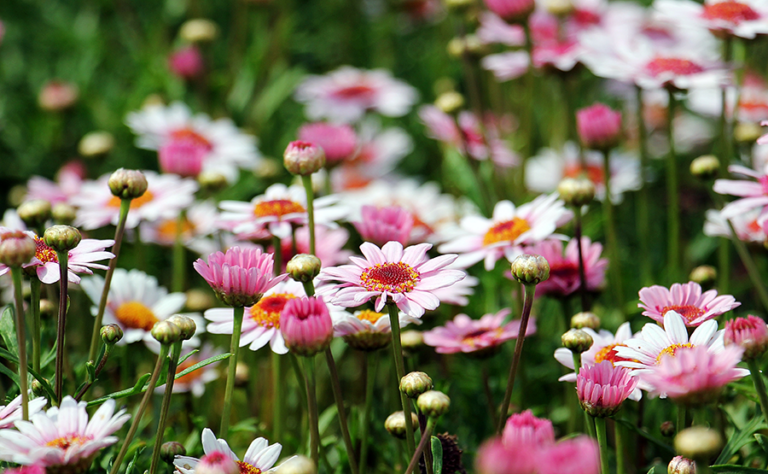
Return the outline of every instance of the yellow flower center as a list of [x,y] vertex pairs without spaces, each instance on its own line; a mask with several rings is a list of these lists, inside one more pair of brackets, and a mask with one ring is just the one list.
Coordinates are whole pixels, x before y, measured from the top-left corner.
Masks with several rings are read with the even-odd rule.
[[384,314],[370,310],[364,310],[355,315],[359,320],[364,321],[368,321],[374,325],[380,318],[384,316]]
[[660,363],[663,357],[670,356],[674,357],[677,351],[682,348],[693,348],[694,346],[690,343],[678,343],[669,346],[662,350],[659,354],[656,359],[656,364]]
[[462,339],[462,343],[468,345],[472,347],[477,347],[482,340],[486,340],[490,337],[492,338],[496,337],[500,337],[503,332],[503,328],[497,328],[495,329],[482,329],[474,331],[466,335]]
[[495,225],[488,230],[483,238],[483,245],[486,246],[500,242],[513,242],[522,234],[531,229],[530,224],[524,219],[515,216],[512,220],[502,222]]
[[[203,369],[198,369],[175,380],[175,383],[187,384],[191,383],[199,378],[203,374]],[[177,375],[200,361],[194,355],[186,360],[182,363],[178,365],[176,372]]]
[[617,355],[616,347],[628,347],[624,344],[619,343],[615,343],[606,346],[599,350],[595,355],[594,359],[596,364],[598,364],[606,360],[611,362],[614,367],[616,362],[629,361],[635,361],[632,359],[624,358]]
[[115,316],[125,327],[133,329],[142,329],[146,331],[151,331],[155,323],[159,321],[150,308],[137,301],[133,301],[121,304],[114,312]]
[[91,439],[74,434],[72,435],[67,435],[62,437],[56,438],[46,443],[46,446],[58,448],[66,450],[73,446],[84,444]]
[[306,211],[302,205],[294,201],[286,199],[277,199],[279,200],[264,201],[257,203],[254,208],[253,212],[256,217],[262,217],[273,216],[279,218],[287,214],[297,213],[301,213]]
[[[175,240],[179,227],[178,219],[167,219],[158,226],[158,232],[161,238],[165,240],[171,241]],[[181,233],[183,237],[189,237],[195,229],[195,227],[190,221],[185,218],[181,226]]]
[[689,322],[691,322],[700,317],[704,314],[704,311],[698,307],[693,305],[672,305],[663,307],[661,311],[662,317],[669,311],[674,311],[680,314],[683,318]]
[[246,462],[242,461],[236,461],[237,466],[238,464],[240,474],[261,474],[262,472],[260,469]]
[[420,277],[419,273],[408,264],[401,262],[391,263],[377,264],[364,270],[361,275],[361,284],[370,291],[382,292],[386,291],[392,293],[406,293],[413,290]]
[[43,263],[53,262],[58,264],[58,258],[55,250],[46,245],[43,239],[37,236],[34,236],[34,240],[36,245],[35,257]]
[[[147,190],[141,197],[135,198],[131,200],[130,209],[135,210],[141,207],[150,202],[154,199],[154,195],[151,191]],[[121,200],[118,196],[113,196],[107,203],[107,207],[119,208],[121,204]]]
[[289,293],[282,293],[265,296],[257,303],[250,308],[250,318],[256,323],[261,326],[269,328],[280,328],[279,322],[281,313],[286,303],[297,296]]

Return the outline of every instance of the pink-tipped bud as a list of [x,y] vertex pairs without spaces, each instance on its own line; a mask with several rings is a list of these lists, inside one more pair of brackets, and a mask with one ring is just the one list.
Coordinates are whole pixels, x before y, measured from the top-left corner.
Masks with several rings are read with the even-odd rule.
[[289,172],[295,175],[306,176],[310,175],[318,171],[326,165],[326,156],[324,148],[312,142],[303,140],[298,140],[289,143],[284,153],[284,165]]
[[57,81],[51,81],[43,86],[38,96],[38,104],[43,110],[55,112],[64,110],[74,105],[78,98],[78,89],[73,85],[65,82]]
[[408,243],[411,231],[414,221],[413,215],[402,207],[397,206],[379,207],[367,205],[361,209],[362,220],[353,224],[364,240],[382,246],[390,241],[396,241],[404,245]]
[[608,150],[614,147],[618,144],[621,133],[621,113],[613,110],[609,107],[600,103],[588,107],[580,110],[576,113],[578,134],[584,146],[588,148],[602,150]]
[[35,255],[36,251],[36,244],[34,240],[21,231],[13,231],[0,234],[0,263],[13,267],[17,267],[30,262]]
[[672,459],[668,465],[668,474],[695,474],[696,471],[694,462],[693,461],[682,456],[677,456]]
[[309,142],[321,147],[325,153],[326,165],[332,166],[340,163],[345,160],[353,158],[357,149],[357,138],[353,129],[348,125],[337,125],[325,123],[313,123],[303,125],[298,132],[298,136],[301,141]]
[[333,336],[333,324],[326,305],[321,297],[310,297],[306,298],[295,298],[287,302],[280,316],[280,329],[288,349],[298,355],[308,357],[325,350],[329,346]]
[[195,466],[194,474],[239,474],[240,471],[238,466],[235,461],[221,451],[215,451],[202,457],[196,467]]
[[182,78],[189,79],[197,77],[203,72],[204,64],[202,56],[198,48],[194,46],[189,46],[178,50],[171,54],[168,60],[169,69],[176,75]]
[[484,0],[487,8],[506,20],[512,22],[524,22],[535,9],[535,0]]
[[736,318],[732,320],[726,321],[724,336],[724,345],[740,345],[744,350],[742,357],[743,360],[750,360],[760,357],[768,348],[768,327],[763,319],[749,314],[746,318]]

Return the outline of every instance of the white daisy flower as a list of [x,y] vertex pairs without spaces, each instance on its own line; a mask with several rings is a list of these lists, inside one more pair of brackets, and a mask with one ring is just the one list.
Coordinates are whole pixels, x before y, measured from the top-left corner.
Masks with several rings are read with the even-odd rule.
[[[203,450],[206,455],[215,452],[220,452],[225,454],[237,464],[241,473],[265,473],[271,470],[281,453],[282,445],[278,443],[270,445],[265,438],[257,438],[251,443],[242,460],[232,451],[224,439],[217,439],[210,428],[205,428],[201,435]],[[174,463],[176,470],[182,474],[193,474],[200,459],[186,456],[176,456]]]

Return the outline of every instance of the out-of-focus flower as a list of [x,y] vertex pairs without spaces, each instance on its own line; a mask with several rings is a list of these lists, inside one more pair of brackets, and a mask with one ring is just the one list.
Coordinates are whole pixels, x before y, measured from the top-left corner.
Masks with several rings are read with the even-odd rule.
[[[20,394],[5,406],[0,406],[0,429],[9,428],[13,426],[15,422],[22,419],[22,398]],[[29,415],[31,417],[42,410],[47,403],[46,399],[42,397],[30,399],[28,403]]]
[[768,349],[768,327],[763,319],[749,314],[746,318],[736,318],[732,320],[726,321],[724,336],[724,345],[728,346],[733,345],[741,347],[744,351],[742,358],[745,360],[750,360],[758,358]]
[[[757,139],[757,144],[760,145],[767,145],[768,143],[768,134],[766,134]],[[766,120],[761,122],[762,127],[763,126],[768,126],[768,120]]]
[[[216,438],[214,434],[209,428],[205,428],[201,434],[202,446],[205,454],[210,454],[216,452],[222,452],[235,462],[242,473],[252,473],[269,472],[279,457],[283,446],[279,443],[271,444],[264,438],[257,438],[252,441],[242,461],[230,448],[226,440]],[[176,470],[182,474],[192,474],[200,460],[195,458],[184,456],[176,456],[174,463]]]
[[488,9],[502,18],[510,22],[525,21],[535,8],[535,0],[483,0]]
[[[498,348],[505,342],[511,339],[517,338],[520,328],[520,320],[514,320],[504,325],[505,320],[511,311],[506,308],[494,314],[487,314],[475,321],[465,314],[459,314],[451,321],[446,322],[445,326],[435,328],[423,333],[425,344],[436,348],[436,352],[447,354],[462,352],[473,355],[493,355]],[[536,323],[535,318],[531,318],[526,329],[526,337],[536,333]]]
[[656,0],[653,6],[659,18],[683,26],[706,28],[718,36],[736,36],[753,40],[757,35],[768,34],[768,5],[758,0],[706,0],[703,5],[699,3],[687,0]]
[[582,408],[591,416],[605,417],[613,415],[620,409],[621,405],[630,395],[637,385],[637,379],[631,375],[631,370],[624,367],[616,367],[608,360],[597,364],[583,367],[579,372],[577,378],[577,394]]
[[73,84],[57,80],[53,80],[45,84],[40,91],[38,97],[38,104],[44,110],[54,112],[62,111],[71,107],[75,104],[79,96],[78,88]]
[[[352,255],[352,251],[343,249],[349,238],[349,232],[343,227],[331,228],[321,225],[316,225],[315,231],[316,243],[315,254],[320,260],[324,266],[334,266],[345,262]],[[296,254],[304,253],[305,254],[309,253],[309,226],[296,228],[295,234]],[[281,239],[282,252],[284,265],[295,255],[293,247],[294,243],[291,236]]]
[[[578,248],[576,239],[570,239],[563,253],[563,244],[561,240],[549,239],[526,248],[526,253],[540,255],[546,259],[550,266],[550,278],[537,285],[537,295],[543,295],[548,294],[560,296],[567,296],[579,290],[580,286]],[[586,280],[587,291],[599,291],[603,288],[605,281],[605,274],[608,264],[608,259],[601,258],[602,246],[599,242],[592,243],[588,237],[582,237],[582,249]]]
[[[331,311],[335,337],[341,337],[352,347],[359,350],[370,351],[385,347],[391,339],[391,322],[388,315],[369,310],[362,310],[351,314],[345,311]],[[421,324],[421,320],[400,312],[398,318],[401,329],[411,323]]]
[[184,23],[182,25],[179,31],[179,36],[184,40],[191,43],[206,42],[212,41],[218,36],[218,26],[211,20],[203,18],[189,19]]
[[512,415],[507,419],[502,436],[502,442],[507,446],[523,448],[536,448],[551,445],[555,443],[554,429],[551,421],[547,419],[538,418],[534,416],[531,410],[527,410],[521,413]]
[[482,68],[492,72],[497,79],[502,82],[515,79],[522,76],[528,71],[530,63],[530,57],[525,51],[512,51],[485,56],[481,61]]
[[82,184],[85,177],[85,165],[80,161],[70,161],[59,170],[56,176],[56,183],[45,178],[38,176],[32,176],[27,184],[27,192],[24,198],[25,201],[42,199],[50,202],[52,205],[61,202],[68,202],[71,198],[79,193]]
[[637,306],[644,309],[642,314],[651,318],[660,323],[666,322],[664,317],[669,311],[674,311],[683,317],[686,326],[693,327],[700,326],[703,322],[708,321],[741,305],[732,295],[717,295],[717,291],[713,289],[702,293],[701,285],[692,281],[685,284],[674,283],[669,289],[658,285],[642,288],[639,292],[640,302]]
[[82,137],[78,144],[78,151],[81,156],[89,158],[104,155],[113,149],[114,145],[114,137],[110,132],[104,131],[94,131],[88,133]]
[[44,466],[40,464],[33,464],[35,465],[23,466],[16,468],[9,468],[4,471],[5,474],[46,474],[46,470]]
[[235,181],[238,174],[238,168],[250,169],[256,166],[260,156],[256,147],[255,137],[241,133],[230,119],[211,120],[206,114],[193,114],[186,105],[177,102],[168,106],[157,104],[147,105],[140,111],[129,113],[125,122],[137,136],[136,145],[140,148],[158,151],[161,169],[166,172],[181,174],[185,176],[196,176],[203,171],[216,171],[226,176],[229,181]]
[[574,438],[562,441],[553,445],[539,453],[538,474],[561,474],[566,472],[570,474],[597,474],[600,472],[599,455],[599,450],[597,441],[585,435],[581,435]]
[[479,14],[479,26],[476,33],[481,42],[488,44],[493,44],[497,43],[509,46],[523,46],[525,43],[525,33],[523,27],[519,25],[510,25],[497,15],[491,12],[486,11]]
[[418,98],[418,93],[414,88],[392,77],[389,71],[383,70],[365,71],[348,66],[344,66],[323,76],[309,76],[297,89],[295,95],[296,100],[306,104],[306,116],[313,120],[326,118],[338,122],[356,122],[368,111],[373,111],[386,116],[397,117],[405,115]]
[[413,215],[406,210],[398,206],[390,206],[378,208],[374,206],[367,205],[362,207],[361,213],[362,219],[353,223],[355,227],[365,241],[371,242],[377,245],[383,245],[387,242],[391,241],[395,241],[405,245],[409,243],[410,236],[414,221]]
[[[467,275],[465,278],[449,286],[433,290],[433,294],[443,303],[451,304],[461,306],[466,306],[469,302],[468,296],[474,294],[474,287],[479,284],[479,279],[473,276]],[[449,268],[459,269],[459,267],[454,264],[448,267]]]
[[464,278],[466,274],[460,270],[453,270],[445,268],[456,260],[456,255],[443,255],[429,260],[425,253],[432,247],[429,243],[411,246],[405,249],[399,242],[389,242],[381,248],[367,242],[361,245],[360,249],[365,258],[349,257],[354,265],[345,265],[323,269],[318,279],[322,281],[338,281],[342,283],[330,286],[325,292],[330,298],[331,303],[346,307],[356,307],[375,297],[375,309],[380,312],[390,298],[404,313],[416,317],[422,316],[426,310],[434,310],[441,301],[431,292],[436,289],[448,286]]
[[303,297],[292,299],[285,304],[280,316],[280,329],[286,346],[291,352],[301,356],[310,357],[328,348],[332,340],[334,332],[332,320],[327,306],[321,297]]
[[145,223],[140,227],[141,240],[164,246],[172,246],[175,242],[179,232],[181,240],[187,246],[194,240],[210,234],[216,230],[215,225],[218,218],[218,213],[215,205],[209,201],[200,201],[193,204],[187,209],[183,221],[180,222],[178,217],[169,217]]
[[[736,108],[736,117],[739,121],[755,125],[761,121],[768,120],[768,89],[763,78],[752,72],[747,71],[743,80],[743,84],[739,92],[734,88],[726,88],[726,113],[732,118]],[[719,117],[722,110],[722,88],[710,88],[706,89],[692,89],[687,96],[687,102],[690,109],[697,113],[713,117]],[[736,103],[738,98],[738,107]]]
[[130,417],[123,409],[114,414],[115,400],[108,400],[100,407],[89,421],[85,402],[78,403],[72,397],[68,396],[63,399],[60,406],[51,408],[43,413],[38,413],[31,417],[31,421],[16,421],[17,430],[10,429],[0,430],[0,460],[12,462],[24,465],[40,464],[54,472],[66,471],[87,462],[100,450],[118,442],[118,438],[111,435],[120,428]]
[[503,443],[501,439],[496,438],[485,442],[479,449],[477,455],[475,463],[476,471],[480,474],[536,474],[540,459],[540,453],[536,450],[523,449]]
[[596,103],[595,105],[578,110],[576,114],[577,128],[580,139],[583,145],[588,148],[600,150],[608,150],[615,147],[619,141],[621,133],[621,112],[612,109],[604,104]]
[[298,138],[303,141],[308,142],[321,147],[325,153],[327,167],[332,167],[353,158],[357,150],[357,137],[354,130],[348,125],[336,125],[328,123],[318,122],[303,125],[298,131]]
[[[206,384],[219,378],[219,372],[215,369],[219,362],[214,362],[176,379],[173,386],[173,393],[191,392],[194,396],[198,398],[204,394]],[[221,351],[214,349],[213,344],[207,343],[201,347],[199,352],[190,356],[183,362],[177,366],[176,375],[198,363],[210,358],[221,354]],[[164,393],[166,385],[156,388],[156,393]]]
[[187,46],[173,52],[168,59],[168,64],[171,72],[180,77],[186,79],[194,78],[200,75],[204,69],[204,63],[203,58],[199,50],[196,46]]
[[728,167],[729,172],[746,176],[754,179],[758,182],[743,180],[730,180],[720,179],[715,181],[713,189],[718,193],[736,196],[740,198],[727,204],[723,208],[721,212],[721,216],[728,219],[741,215],[752,209],[759,208],[765,213],[765,207],[768,206],[768,167],[761,173],[746,167],[738,165],[732,165]]
[[214,452],[206,454],[200,459],[194,470],[194,474],[240,474],[240,467],[229,457],[224,453],[220,451],[214,451]]

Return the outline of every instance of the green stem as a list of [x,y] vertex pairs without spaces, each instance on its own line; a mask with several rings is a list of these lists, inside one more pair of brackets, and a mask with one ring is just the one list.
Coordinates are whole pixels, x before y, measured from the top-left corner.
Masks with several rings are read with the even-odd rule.
[[668,243],[667,254],[667,258],[669,265],[669,274],[668,278],[672,281],[678,281],[680,270],[680,218],[678,184],[676,156],[674,137],[674,128],[673,124],[676,111],[676,102],[673,90],[668,88],[668,98],[669,102],[668,109],[667,126],[669,150],[666,162],[666,168],[667,175],[666,179],[668,204],[667,209]]
[[577,243],[579,270],[580,285],[579,289],[582,312],[586,312],[589,311],[588,297],[587,292],[588,292],[585,267],[583,257],[582,234],[582,216],[581,207],[577,206],[574,209],[575,222],[574,227],[574,237]]
[[496,407],[490,385],[489,376],[488,370],[486,365],[481,365],[481,372],[484,392],[486,397],[486,401],[488,406],[491,422],[491,426],[496,426],[497,422],[496,417]]
[[310,254],[315,255],[315,236],[314,213],[314,189],[313,191],[311,176],[302,176],[301,179],[305,189],[307,199],[307,206],[308,222],[310,242]]
[[601,472],[603,474],[610,474],[608,459],[608,447],[605,418],[593,417],[595,425],[597,439],[599,447],[600,456]]
[[[393,353],[397,376],[398,388],[401,379],[405,376],[404,362],[402,354],[400,335],[399,312],[397,307],[394,303],[387,303],[387,308],[389,313],[391,328]],[[406,442],[408,450],[408,454],[412,454],[415,448],[413,422],[411,416],[411,405],[409,400],[405,394],[398,389],[405,418],[406,438]]]
[[[306,391],[305,380],[301,366],[296,355],[290,352],[288,354],[288,359],[294,372],[296,378],[299,391],[300,401],[300,406],[308,406],[308,399]],[[303,424],[304,420],[302,420],[302,428],[307,428]],[[302,429],[302,433],[308,432],[306,429]],[[304,444],[302,440],[302,445]]]
[[[115,256],[110,261],[104,280],[104,285],[99,303],[98,311],[94,323],[89,352],[89,361],[95,361],[100,338],[100,331],[107,302],[112,277],[116,267],[124,234],[125,222],[130,209],[131,199],[123,199],[121,202],[119,220],[116,228],[115,237],[115,243],[113,246],[112,251]],[[139,233],[137,228],[136,234]]]
[[768,291],[765,286],[759,271],[751,255],[744,242],[739,239],[730,220],[727,220],[731,235],[731,239],[742,262],[746,269],[752,283],[758,294],[760,300],[765,310],[768,311]]
[[316,393],[315,370],[314,357],[304,357],[304,372],[308,403],[308,410],[310,429],[310,456],[316,465],[319,465],[319,435],[318,412]]
[[[594,424],[590,416],[581,407],[580,402],[577,394],[575,398],[577,405],[583,414],[585,420],[585,424],[588,434],[593,438],[595,437]],[[574,371],[577,377],[582,365],[581,362],[581,354],[572,352],[572,356],[574,364]]]
[[430,417],[427,422],[427,426],[422,435],[420,442],[413,455],[407,469],[406,468],[405,474],[411,474],[414,470],[418,464],[421,454],[427,446],[431,441],[431,435],[434,429],[436,422],[435,418]]
[[31,289],[30,300],[32,339],[32,366],[35,371],[40,373],[41,350],[41,336],[40,313],[41,283],[37,276],[30,278],[30,287]]
[[676,433],[679,433],[686,428],[686,408],[682,405],[677,405]]
[[220,436],[228,437],[229,421],[233,395],[236,370],[239,352],[239,344],[244,314],[244,307],[233,307],[233,332],[230,347],[231,358],[229,360],[224,402],[223,407],[220,431]]
[[647,176],[649,164],[649,159],[647,149],[647,131],[643,113],[643,104],[642,89],[636,86],[638,134],[640,158],[640,170],[641,186],[638,200],[636,229],[638,233],[639,241],[640,255],[646,256],[640,260],[641,275],[643,284],[649,285],[652,279],[651,262],[649,246],[651,240],[649,236],[649,192],[647,183],[649,178]]
[[620,423],[614,423],[615,444],[616,454],[617,470],[617,474],[626,474],[625,457],[625,440],[626,442],[624,430]]
[[84,385],[74,398],[79,402],[98,377],[102,370],[105,365],[114,344],[106,344],[105,347],[104,353],[99,363],[95,368],[93,380],[89,381],[86,385]]
[[276,236],[272,236],[272,240],[274,260],[273,271],[275,276],[281,274],[282,270],[282,243],[280,238]]
[[165,360],[168,356],[170,345],[163,344],[157,359],[156,365],[150,379],[149,384],[136,414],[132,422],[128,433],[117,456],[114,461],[110,474],[117,474],[121,464],[128,450],[132,440],[140,424],[144,413],[154,392],[157,382]]
[[176,372],[178,362],[181,351],[182,341],[178,341],[172,345],[168,367],[167,376],[162,403],[161,411],[151,461],[150,470],[150,474],[156,474],[160,463],[160,453],[163,442],[164,431],[167,420]]
[[283,382],[283,360],[281,355],[272,352],[273,398],[273,436],[275,440],[283,440],[283,421],[285,410],[285,402],[283,394],[284,383]]
[[343,439],[348,455],[350,467],[352,474],[356,474],[359,472],[354,449],[348,427],[347,417],[345,411],[338,373],[336,366],[330,347],[325,350],[326,359],[331,378],[331,384],[335,402],[337,406],[338,416]]
[[367,469],[368,441],[372,407],[373,403],[377,369],[379,357],[375,356],[370,352],[365,352],[365,356],[367,364],[367,374],[365,398],[365,402],[362,419],[361,430],[361,443],[360,466],[365,473]]
[[63,391],[63,380],[64,376],[63,363],[65,343],[66,318],[68,302],[68,295],[67,291],[68,283],[68,251],[61,252],[56,251],[60,270],[60,284],[59,307],[56,344],[57,344],[55,368],[55,393],[57,407],[61,403]]
[[[13,282],[16,311],[16,333],[18,349],[19,361],[18,367],[22,407],[22,418],[25,422],[29,420],[29,410],[28,406],[29,398],[28,379],[25,325],[22,289],[22,270],[20,266],[12,266],[11,270]],[[59,379],[57,376],[57,383]]]
[[524,301],[519,331],[515,346],[514,353],[503,401],[501,406],[501,410],[497,427],[497,432],[500,436],[504,428],[510,403],[518,366],[520,361],[528,323],[534,298],[536,285],[524,285]]
[[718,282],[718,291],[722,294],[729,293],[728,289],[730,278],[730,249],[728,239],[724,238],[719,238],[718,255],[718,268],[717,272]]
[[616,234],[615,211],[612,200],[610,162],[610,150],[602,150],[604,170],[604,177],[605,193],[603,204],[606,227],[606,241],[608,245],[608,254],[610,258],[609,270],[611,273],[611,286],[613,290],[616,305],[623,316],[624,312],[623,291],[621,279],[621,273],[619,251],[619,241]]
[[709,474],[712,472],[709,465],[709,460],[707,459],[696,459],[695,462],[696,474]]
[[756,359],[752,359],[746,362],[752,375],[753,382],[760,401],[760,406],[764,419],[768,419],[768,395],[766,392],[766,388]]
[[185,212],[183,209],[179,214],[176,225],[176,232],[173,250],[173,265],[172,288],[172,292],[180,292],[184,291],[186,271],[185,262],[185,250],[183,240],[183,231],[186,220]]

